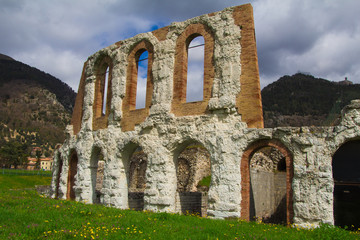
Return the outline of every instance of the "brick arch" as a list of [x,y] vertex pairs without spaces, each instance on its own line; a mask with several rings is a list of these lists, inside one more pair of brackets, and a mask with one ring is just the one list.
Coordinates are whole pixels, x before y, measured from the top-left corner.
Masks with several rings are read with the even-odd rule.
[[[93,130],[103,129],[107,127],[108,123],[108,119],[110,111],[112,95],[112,79],[113,61],[108,55],[104,55],[100,57],[95,61],[94,71],[96,79],[95,82],[95,91],[93,109]],[[106,105],[105,114],[103,114],[103,102],[105,91],[105,82],[107,73],[108,75],[108,83],[106,101]],[[108,73],[106,72],[109,68]]]
[[[214,65],[213,61],[214,49],[214,36],[210,28],[200,23],[189,25],[178,38],[176,44],[176,50],[174,70],[173,98],[171,111],[177,116],[199,115],[206,113],[209,99],[211,98],[214,75]],[[188,57],[188,46],[193,39],[198,36],[202,36],[205,42],[204,55],[204,78],[203,97],[203,101],[193,102],[186,102],[187,69]]]
[[69,200],[75,200],[75,192],[74,188],[75,184],[75,177],[77,173],[78,163],[78,156],[75,150],[72,150],[69,157],[69,167],[68,172],[67,191],[66,198]]
[[273,147],[277,149],[282,153],[285,158],[286,166],[286,210],[287,220],[286,218],[288,224],[293,221],[293,212],[292,185],[292,181],[294,173],[293,166],[293,155],[285,145],[278,140],[274,139],[267,139],[265,140],[259,140],[254,142],[247,147],[242,156],[240,168],[241,172],[241,181],[242,185],[241,192],[242,199],[241,202],[241,218],[250,221],[250,180],[249,163],[254,153],[260,149],[264,147]]
[[85,90],[85,86],[86,70],[87,69],[89,60],[84,63],[84,64],[80,80],[78,91],[77,93],[72,116],[71,120],[71,124],[73,127],[73,134],[75,135],[80,131],[83,115],[83,109]]
[[[136,44],[130,51],[128,58],[127,76],[126,83],[126,93],[123,102],[122,106],[123,116],[121,122],[121,126],[123,131],[129,131],[134,130],[135,125],[142,123],[146,118],[149,114],[149,110],[151,105],[153,90],[153,80],[152,71],[153,57],[154,53],[153,46],[148,40],[143,40]],[[138,61],[140,56],[144,51],[148,51],[148,59],[147,78],[146,95],[145,108],[140,109],[136,109],[136,91],[137,87],[138,67]]]

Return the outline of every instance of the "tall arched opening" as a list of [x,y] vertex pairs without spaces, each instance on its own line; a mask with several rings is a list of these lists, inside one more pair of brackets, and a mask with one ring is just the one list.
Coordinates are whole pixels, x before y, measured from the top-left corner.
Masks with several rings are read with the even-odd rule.
[[344,227],[346,226],[352,229],[358,229],[360,226],[360,209],[359,205],[360,195],[360,140],[353,140],[355,141],[350,141],[344,144],[337,150],[333,156],[332,166],[334,182],[334,220],[336,226]]
[[57,164],[57,171],[56,178],[55,182],[56,180],[55,194],[55,198],[58,199],[59,197],[60,180],[61,175],[62,171],[63,161],[61,157],[60,153],[58,153],[56,154]]
[[241,162],[242,189],[241,192],[242,196],[241,209],[241,218],[247,220],[260,220],[267,223],[288,224],[292,222],[293,215],[292,198],[292,189],[291,185],[293,175],[292,154],[282,143],[276,140],[260,140],[250,145],[244,153]]
[[152,73],[153,53],[153,46],[149,41],[143,40],[135,45],[130,52],[128,56],[128,61],[126,85],[126,93],[123,100],[122,105],[123,116],[121,120],[121,127],[123,131],[129,131],[134,130],[135,125],[137,125],[143,122],[149,114],[149,110],[151,105],[153,92],[153,77]]
[[200,216],[207,216],[208,195],[211,179],[211,167],[210,154],[204,146],[196,142],[191,142],[182,146],[179,153],[174,156],[174,158],[176,169],[177,181],[176,208],[177,212],[181,212],[183,214],[196,214]]
[[[201,115],[208,112],[208,103],[212,95],[213,86],[213,82],[215,74],[215,70],[213,61],[215,40],[214,35],[211,29],[205,25],[199,23],[189,25],[181,34],[178,38],[176,44],[176,49],[174,69],[173,98],[171,111],[177,116]],[[194,49],[194,54],[192,53]]]
[[128,189],[128,208],[135,210],[140,210],[140,211],[144,209],[144,193],[146,186],[146,172],[148,160],[147,161],[147,156],[144,152],[142,148],[138,145],[131,143],[124,152],[124,158],[125,160],[124,165],[126,172],[127,183]]
[[78,158],[77,154],[75,150],[73,150],[70,155],[69,165],[68,176],[67,189],[67,193],[66,198],[69,200],[75,200],[75,192],[74,188],[75,184],[75,176],[77,173]]
[[105,164],[103,155],[100,148],[95,147],[92,152],[91,158],[90,161],[90,167],[89,165],[91,176],[91,197],[92,203],[102,203],[101,198],[102,194],[101,192],[103,184],[104,174],[104,166]]
[[107,128],[108,123],[108,119],[110,112],[111,103],[112,95],[111,87],[112,83],[112,73],[113,65],[112,60],[109,56],[105,55],[97,59],[94,69],[95,69],[96,78],[95,85],[95,90],[93,108],[93,130],[95,130]]

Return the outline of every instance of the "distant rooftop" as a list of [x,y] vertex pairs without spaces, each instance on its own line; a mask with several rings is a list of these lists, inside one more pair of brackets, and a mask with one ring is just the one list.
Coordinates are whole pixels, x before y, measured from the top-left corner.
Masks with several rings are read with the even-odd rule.
[[345,80],[337,82],[339,83],[337,84],[344,85],[352,85],[353,83],[353,82],[348,80],[346,76],[345,79]]

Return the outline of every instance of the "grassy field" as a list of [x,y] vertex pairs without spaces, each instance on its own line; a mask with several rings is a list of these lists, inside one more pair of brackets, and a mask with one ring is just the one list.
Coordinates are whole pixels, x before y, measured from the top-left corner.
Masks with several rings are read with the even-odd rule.
[[48,199],[39,195],[33,190],[23,190],[36,185],[50,184],[50,177],[32,176],[12,176],[0,175],[0,239],[165,239],[169,240],[174,239],[360,239],[360,232],[352,232],[334,227],[326,226],[310,230],[306,230],[282,226],[232,220],[215,220],[190,216],[182,216],[175,214],[144,212],[139,212],[128,210],[121,210],[100,205],[89,205],[72,201]]
[[[36,184],[37,185],[50,185],[51,181],[51,177],[40,176],[34,175],[36,176],[12,175],[0,175],[0,190],[19,189],[34,188]],[[3,194],[3,192],[0,193]]]
[[7,175],[26,175],[31,176],[35,175],[46,176],[51,177],[52,176],[52,172],[50,171],[38,170],[34,170],[16,169],[7,169],[4,168],[0,169],[0,174]]

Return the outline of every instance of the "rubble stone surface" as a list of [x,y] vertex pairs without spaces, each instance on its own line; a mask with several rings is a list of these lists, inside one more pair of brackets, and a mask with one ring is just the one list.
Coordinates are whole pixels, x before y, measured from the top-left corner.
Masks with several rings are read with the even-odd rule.
[[[66,128],[67,137],[64,143],[55,153],[52,187],[52,196],[64,199],[72,196],[69,192],[74,192],[75,200],[93,203],[94,190],[91,177],[92,166],[91,159],[97,159],[93,149],[100,149],[104,163],[100,203],[106,205],[124,209],[129,208],[128,194],[132,188],[144,190],[143,204],[145,210],[164,212],[177,212],[178,189],[195,191],[197,180],[208,173],[191,174],[191,168],[181,167],[180,171],[190,173],[187,177],[179,177],[176,160],[190,161],[180,153],[190,144],[199,144],[208,152],[210,164],[203,160],[203,168],[209,168],[211,173],[211,184],[207,195],[208,199],[207,216],[215,218],[240,218],[249,219],[249,211],[250,180],[249,167],[250,157],[261,147],[276,147],[286,159],[286,198],[287,220],[301,226],[315,226],[321,223],[334,224],[333,205],[333,195],[334,183],[332,173],[332,156],[342,144],[360,137],[360,100],[354,101],[343,110],[340,125],[333,127],[262,128],[262,114],[260,90],[252,12],[250,4],[226,9],[220,12],[205,15],[170,25],[165,28],[138,35],[105,48],[89,57],[85,64],[74,111],[72,124]],[[194,33],[198,30],[207,32],[213,38],[212,53],[210,72],[212,84],[203,88],[210,94],[208,100],[198,103],[182,103],[174,92],[178,90],[173,81],[176,55],[180,54],[177,42],[184,32]],[[131,109],[124,103],[133,83],[129,55],[140,43],[144,47],[153,46],[149,49],[153,57],[150,83],[153,90],[144,109]],[[98,76],[103,64],[111,66],[110,96],[105,115],[95,116],[93,112],[101,105],[96,97],[102,90]],[[138,167],[131,162],[131,157],[135,150],[140,147],[146,157],[146,167],[140,164],[139,173],[133,170]],[[139,174],[145,169],[145,178],[134,184],[130,182],[130,168],[133,174]],[[73,158],[78,160],[76,172],[69,169]],[[193,115],[185,115],[186,110],[195,111]]]

